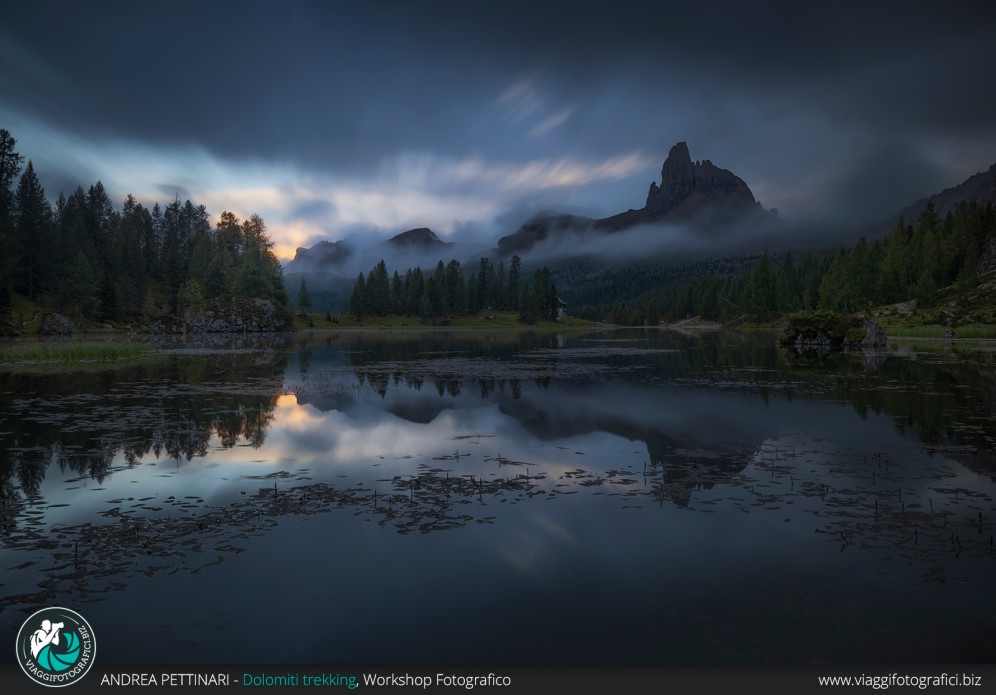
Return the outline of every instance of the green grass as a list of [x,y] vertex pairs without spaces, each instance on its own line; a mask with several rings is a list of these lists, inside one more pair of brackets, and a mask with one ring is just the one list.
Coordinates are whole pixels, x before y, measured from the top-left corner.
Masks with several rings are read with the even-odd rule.
[[884,325],[883,327],[889,337],[937,338],[940,338],[944,332],[952,330],[950,327],[936,324],[922,325]]
[[953,331],[955,337],[967,339],[996,339],[996,325],[988,324],[971,324],[955,327],[934,324],[911,326],[892,325],[884,327],[889,337],[932,338],[941,338],[946,331]]
[[954,330],[956,337],[960,338],[977,339],[996,339],[996,325],[988,324],[975,324],[956,327]]
[[328,321],[324,313],[310,313],[303,318],[299,312],[294,313],[294,325],[296,329],[391,329],[424,330],[456,328],[509,328],[529,330],[561,329],[567,327],[595,327],[596,323],[569,316],[559,321],[538,321],[532,324],[519,321],[518,312],[500,311],[482,313],[476,316],[462,316],[440,317],[423,321],[418,318],[396,315],[381,317],[369,316],[357,321],[353,316],[342,314],[332,315],[333,321]]
[[6,343],[0,343],[0,364],[52,362],[77,362],[112,361],[140,358],[159,352],[156,348],[146,343],[102,342],[79,342],[70,340],[65,342],[25,342],[17,341]]
[[27,299],[26,297],[15,292],[12,296],[11,316],[14,329],[21,334],[36,334],[39,328],[41,315],[43,311],[40,305]]

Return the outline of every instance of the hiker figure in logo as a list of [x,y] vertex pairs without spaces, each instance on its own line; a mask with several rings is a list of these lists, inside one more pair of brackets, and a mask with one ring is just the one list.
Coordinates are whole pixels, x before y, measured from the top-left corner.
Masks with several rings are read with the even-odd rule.
[[47,619],[42,621],[40,629],[36,630],[32,635],[30,639],[31,651],[32,655],[36,660],[43,648],[50,644],[59,645],[59,629],[64,628],[64,623],[57,623],[53,624]]

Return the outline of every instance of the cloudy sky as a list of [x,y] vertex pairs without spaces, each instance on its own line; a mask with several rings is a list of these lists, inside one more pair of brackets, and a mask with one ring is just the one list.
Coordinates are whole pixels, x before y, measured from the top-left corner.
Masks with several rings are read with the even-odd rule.
[[984,3],[834,3],[826,11],[798,3],[704,3],[454,2],[95,2],[17,4],[5,8],[0,31],[0,127],[12,131],[20,152],[33,161],[50,197],[101,179],[118,202],[128,192],[147,202],[189,197],[215,213],[262,214],[283,257],[322,238],[395,233],[421,225],[458,238],[510,233],[527,215],[547,208],[602,216],[641,205],[672,143],[687,140],[693,159],[708,159],[744,178],[764,207],[777,207],[788,222],[827,220],[852,224],[884,216],[922,196],[959,182],[996,162],[996,13]]

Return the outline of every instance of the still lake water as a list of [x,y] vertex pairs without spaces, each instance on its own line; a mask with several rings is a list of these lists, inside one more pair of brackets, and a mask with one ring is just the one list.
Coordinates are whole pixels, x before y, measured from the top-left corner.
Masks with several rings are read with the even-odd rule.
[[886,354],[806,360],[775,349],[770,336],[620,330],[556,335],[462,332],[411,335],[318,333],[237,349],[183,347],[152,363],[81,371],[0,371],[0,644],[12,644],[21,621],[37,607],[61,605],[81,611],[97,632],[101,663],[640,663],[991,662],[996,654],[996,456],[996,350],[992,344],[899,343]]

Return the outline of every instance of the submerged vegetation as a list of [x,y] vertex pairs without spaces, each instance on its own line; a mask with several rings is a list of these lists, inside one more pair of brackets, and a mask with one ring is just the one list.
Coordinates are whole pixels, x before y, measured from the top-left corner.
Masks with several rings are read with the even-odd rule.
[[487,329],[522,331],[547,330],[555,330],[574,327],[590,327],[596,325],[592,322],[568,315],[558,320],[547,320],[541,319],[531,324],[525,324],[520,320],[518,312],[508,311],[497,311],[484,314],[423,318],[391,313],[384,316],[370,316],[356,317],[349,314],[314,313],[310,312],[294,314],[295,329],[335,330],[351,329],[389,329],[422,331],[444,329]]
[[48,341],[27,343],[16,342],[0,344],[0,364],[50,362],[87,362],[120,360],[146,357],[158,353],[157,349],[147,343],[119,342]]

